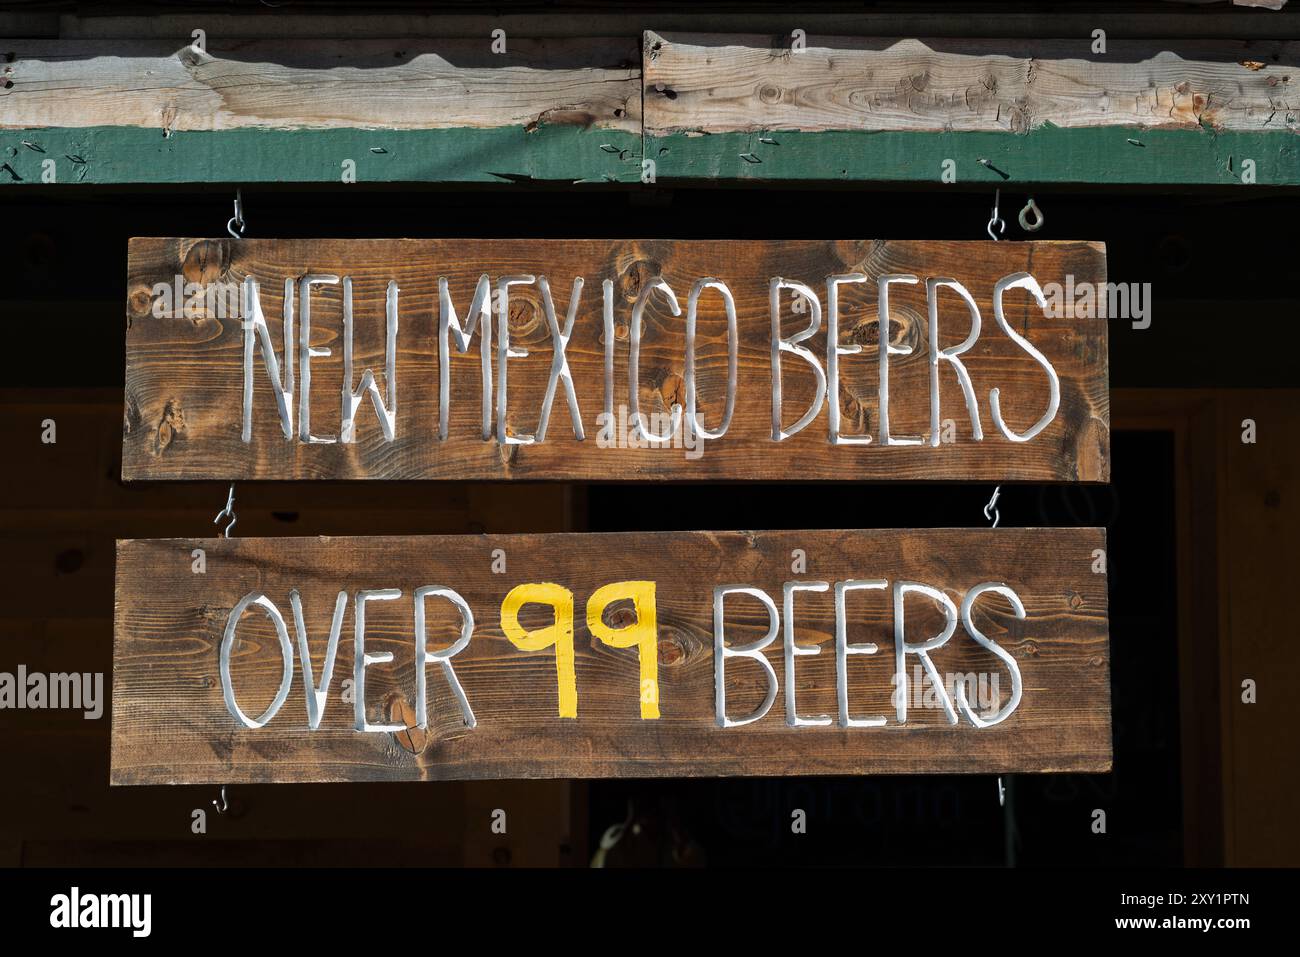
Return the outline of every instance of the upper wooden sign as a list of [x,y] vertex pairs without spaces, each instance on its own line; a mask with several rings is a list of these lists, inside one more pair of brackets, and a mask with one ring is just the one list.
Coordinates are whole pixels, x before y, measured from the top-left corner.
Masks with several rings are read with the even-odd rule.
[[1062,771],[1108,771],[1111,757],[1104,529],[969,529],[119,541],[113,677],[112,782],[123,784],[455,779],[459,778]]
[[215,240],[140,238],[130,244],[123,468],[124,479],[845,479],[1107,481],[1109,464],[1105,253],[1099,243],[1061,242],[546,240]]

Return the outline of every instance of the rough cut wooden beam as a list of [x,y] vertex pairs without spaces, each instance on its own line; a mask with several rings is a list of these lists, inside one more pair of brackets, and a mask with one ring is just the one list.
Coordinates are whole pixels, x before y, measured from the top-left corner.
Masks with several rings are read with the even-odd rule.
[[1186,182],[1239,182],[1245,159],[1253,160],[1258,183],[1300,183],[1296,133],[1300,128],[1300,45],[1286,42],[1198,42],[1110,41],[1105,53],[1092,54],[1089,39],[1028,43],[976,40],[900,40],[808,37],[805,49],[794,50],[788,37],[644,34],[646,156],[656,161],[658,177],[940,181],[950,159],[957,181]]
[[[113,671],[112,783],[141,784],[565,777],[1108,771],[1111,760],[1107,584],[1094,566],[1106,532],[1096,527],[770,532],[693,532],[419,537],[194,539],[118,541]],[[973,602],[971,622],[1014,661],[1023,678],[1023,698],[1001,723],[977,728],[965,715],[950,723],[934,688],[917,679],[920,658],[906,656],[907,720],[897,712],[895,627],[914,645],[943,632],[946,619],[937,601],[921,592],[905,598],[905,620],[890,590],[849,589],[843,596],[845,638],[849,644],[877,643],[878,653],[846,656],[842,679],[837,675],[835,582],[851,580],[921,581],[959,606],[980,583],[1003,582],[1021,599],[1023,617],[1004,596],[987,592]],[[746,726],[717,726],[715,639],[733,648],[763,639],[771,618],[756,596],[734,593],[725,599],[723,638],[715,638],[714,589],[739,584],[764,591],[779,618],[780,632],[763,650],[779,690],[768,712]],[[417,667],[413,595],[431,584],[453,589],[472,611],[473,633],[451,661],[466,704],[459,705],[442,666]],[[957,623],[949,640],[930,652],[938,675],[982,681],[984,700],[972,705],[985,719],[1012,700],[1012,676],[1007,664]],[[726,715],[736,721],[761,709],[769,683],[754,659],[733,656],[722,667]],[[442,650],[462,634],[462,619],[446,596],[424,600],[428,650]],[[516,620],[530,631],[562,622],[561,646],[519,646],[505,597],[525,583],[551,583],[529,593]],[[316,728],[310,724],[291,591],[297,590],[312,681],[325,697]],[[248,593],[261,593],[280,610],[292,649],[283,647],[263,605],[247,609],[225,641],[233,612]],[[616,647],[596,633],[650,621],[656,626],[640,645]],[[228,702],[254,720],[275,699],[288,665],[287,696],[260,728],[242,724]],[[370,601],[358,626],[355,594],[369,589],[400,589],[400,596]],[[599,588],[619,582],[653,585],[632,605],[624,588],[591,600]],[[838,726],[840,688],[853,718],[885,719],[878,727]],[[572,594],[573,625],[538,597]],[[790,632],[800,647],[792,696],[784,656]],[[835,715],[828,726],[791,726],[788,708],[802,716]],[[427,670],[427,722],[421,727],[416,671]],[[785,581],[830,585],[825,591],[800,590],[783,602]],[[808,574],[792,574],[789,557],[796,547],[807,552]],[[324,675],[332,623],[338,638],[332,678]],[[355,666],[358,627],[364,656],[374,656],[360,681]],[[206,550],[206,573],[193,574],[193,549]],[[358,732],[358,702],[367,724],[398,726]]]
[[824,180],[934,183],[946,172],[962,183],[1206,183],[1299,184],[1297,44],[1283,41],[1109,40],[1106,54],[1093,54],[1089,37],[1066,41],[857,39],[809,34],[807,48],[793,54],[785,37],[647,33],[641,54],[634,39],[524,39],[509,33],[506,54],[493,54],[488,38],[441,40],[229,40],[215,34],[204,51],[173,40],[10,40],[0,53],[0,185],[299,182],[640,182],[643,143],[656,179]]
[[1050,124],[1062,128],[1105,126],[1193,129],[1200,127],[1268,132],[1300,129],[1300,76],[1292,77],[1300,60],[1300,45],[1289,43],[1243,44],[1182,43],[1177,53],[1143,41],[1109,43],[1106,54],[1090,55],[1087,38],[1027,45],[991,41],[831,39],[828,44],[791,52],[788,41],[775,48],[770,37],[664,37],[646,34],[646,125],[651,131],[693,130],[707,133],[746,129],[906,131],[1025,131]]
[[0,129],[9,149],[2,182],[42,182],[47,160],[54,160],[58,182],[340,182],[345,160],[354,162],[357,181],[590,180],[638,179],[640,119],[639,59],[636,40],[531,40],[511,37],[505,53],[492,53],[489,40],[240,41],[199,48],[162,42],[28,41],[17,43],[0,81]]

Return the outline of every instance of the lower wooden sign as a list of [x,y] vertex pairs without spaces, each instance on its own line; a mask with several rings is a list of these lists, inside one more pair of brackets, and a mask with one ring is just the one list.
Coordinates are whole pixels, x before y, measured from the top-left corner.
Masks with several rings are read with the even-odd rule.
[[1104,529],[1007,528],[119,541],[113,685],[112,783],[131,784],[962,772],[1106,771],[1111,764],[1108,628]]

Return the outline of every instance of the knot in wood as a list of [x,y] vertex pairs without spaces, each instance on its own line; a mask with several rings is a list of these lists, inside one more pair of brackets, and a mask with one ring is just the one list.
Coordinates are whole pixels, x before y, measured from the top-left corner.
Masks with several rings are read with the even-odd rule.
[[618,290],[623,299],[629,302],[634,302],[640,294],[643,287],[660,274],[661,267],[659,263],[647,260],[637,260],[630,264],[620,275],[618,281]]
[[190,282],[203,284],[218,281],[226,271],[229,260],[226,241],[199,240],[192,245],[186,253],[182,266],[182,274],[186,282]]
[[659,639],[657,647],[659,663],[664,666],[672,666],[680,662],[685,656],[685,650],[674,636]]
[[175,441],[184,437],[187,431],[187,426],[183,409],[179,400],[175,398],[169,398],[165,403],[162,415],[157,428],[154,445],[154,455],[160,455]]

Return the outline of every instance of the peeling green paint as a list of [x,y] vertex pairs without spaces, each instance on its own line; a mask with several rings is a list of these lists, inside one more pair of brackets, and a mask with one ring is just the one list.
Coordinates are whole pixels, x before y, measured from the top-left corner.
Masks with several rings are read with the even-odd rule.
[[1228,185],[1241,182],[1241,160],[1254,159],[1257,185],[1300,185],[1300,135],[1282,129],[1274,133],[1192,130],[1151,130],[1117,127],[1067,129],[1047,125],[1026,134],[992,132],[802,131],[769,130],[704,134],[686,132],[646,136],[645,155],[655,159],[658,182],[702,180],[941,183],[945,160],[955,161],[957,183]]
[[[57,182],[114,185],[296,183],[341,184],[345,159],[354,161],[358,183],[639,183],[643,140],[637,133],[554,124],[527,130],[521,127],[412,130],[288,130],[258,129],[176,132],[130,127],[103,127],[0,130],[0,186],[42,184],[42,162],[54,160]],[[679,181],[940,183],[945,160],[954,160],[959,184],[1231,185],[1241,182],[1243,160],[1254,159],[1257,185],[1300,185],[1300,137],[1286,129],[1269,133],[1208,130],[1152,130],[1124,127],[1065,129],[1048,125],[1027,133],[755,130],[751,132],[646,134],[644,155],[655,162],[654,176],[661,185]]]
[[638,133],[555,124],[536,127],[409,130],[286,130],[256,129],[174,132],[134,127],[103,127],[0,130],[0,185],[42,184],[42,160],[54,159],[57,182],[95,184],[294,183],[342,183],[345,160],[354,161],[357,182],[616,182],[640,182],[640,141]]

